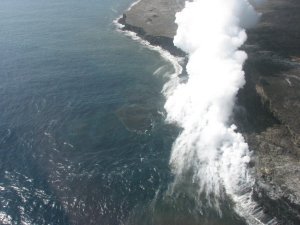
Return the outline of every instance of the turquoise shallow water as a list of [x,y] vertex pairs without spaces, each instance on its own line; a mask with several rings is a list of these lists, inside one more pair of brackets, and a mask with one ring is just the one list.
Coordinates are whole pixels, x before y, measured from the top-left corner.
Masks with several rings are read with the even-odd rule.
[[166,191],[173,178],[168,163],[172,144],[179,131],[175,126],[167,125],[162,115],[164,99],[160,91],[165,81],[161,76],[152,74],[160,67],[163,73],[173,71],[172,66],[161,58],[157,52],[151,51],[116,31],[112,21],[130,5],[131,1],[127,0],[75,0],[53,1],[39,0],[1,0],[0,5],[0,180],[0,223],[5,224],[177,224],[242,224],[239,218],[228,209],[229,213],[225,211],[223,219],[218,219],[215,213],[208,209],[201,213],[196,206],[192,193],[193,188],[185,188],[174,195],[165,195]]

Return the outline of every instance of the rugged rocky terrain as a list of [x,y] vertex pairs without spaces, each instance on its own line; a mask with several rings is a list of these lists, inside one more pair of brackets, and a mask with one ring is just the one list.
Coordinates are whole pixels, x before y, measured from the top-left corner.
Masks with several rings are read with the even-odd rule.
[[142,0],[132,7],[130,10],[123,14],[123,17],[118,21],[125,25],[125,29],[136,32],[140,36],[148,41],[154,45],[159,45],[170,52],[175,55],[179,55],[183,56],[184,54],[180,49],[176,48],[173,44],[173,37],[175,36],[177,28],[176,24],[174,23],[175,19],[175,13],[181,10],[184,6],[184,0],[154,0],[148,1]]
[[248,67],[252,67],[251,71],[247,74],[248,85],[252,85],[259,96],[265,108],[271,112],[277,122],[269,126],[258,132],[254,132],[248,135],[248,141],[251,147],[255,150],[256,156],[256,176],[255,197],[263,203],[266,211],[282,219],[284,224],[300,224],[300,117],[300,30],[300,2],[295,0],[272,0],[260,10],[263,14],[260,22],[256,28],[248,32],[249,36],[248,44],[245,48],[250,48]]
[[[258,9],[263,13],[260,22],[256,28],[248,31],[249,38],[244,48],[250,57],[245,66],[247,84],[239,93],[237,106],[235,112],[235,119],[249,144],[250,148],[254,150],[255,161],[256,181],[254,189],[254,198],[261,203],[265,210],[269,214],[277,217],[281,224],[300,224],[300,88],[300,0],[270,0],[266,5]],[[134,31],[154,45],[159,45],[176,55],[184,55],[182,51],[173,46],[172,40],[176,32],[176,26],[174,22],[176,12],[183,8],[184,0],[158,0],[146,1],[142,0],[123,15],[119,21],[125,25],[124,29]]]

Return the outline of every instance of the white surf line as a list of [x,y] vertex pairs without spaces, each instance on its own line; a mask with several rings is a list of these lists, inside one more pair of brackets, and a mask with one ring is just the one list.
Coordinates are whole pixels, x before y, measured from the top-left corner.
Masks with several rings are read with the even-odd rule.
[[170,74],[169,73],[168,79],[169,79],[164,86],[164,87],[162,91],[165,95],[166,93],[171,94],[174,89],[179,83],[180,82],[179,75],[182,73],[183,69],[181,65],[184,59],[183,57],[178,57],[173,55],[169,52],[161,47],[156,45],[151,45],[148,41],[143,39],[139,37],[137,33],[132,31],[124,30],[124,25],[118,22],[121,17],[122,19],[122,15],[113,21],[116,27],[118,32],[120,32],[129,37],[133,40],[136,41],[142,45],[150,50],[158,52],[163,59],[167,61],[172,65],[174,69],[174,73]]
[[138,0],[134,2],[129,6],[130,7],[126,10],[129,11],[130,10],[136,5],[140,2],[142,1],[140,0]]

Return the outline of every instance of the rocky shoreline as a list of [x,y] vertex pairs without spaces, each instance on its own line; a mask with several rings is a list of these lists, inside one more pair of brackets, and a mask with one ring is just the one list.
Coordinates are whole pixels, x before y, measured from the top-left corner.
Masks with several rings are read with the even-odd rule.
[[[300,21],[300,2],[296,0],[271,0],[264,7],[257,9],[263,13],[261,20],[257,27],[248,31],[248,40],[243,48],[248,54],[248,59],[245,65],[246,79],[246,86],[239,93],[234,118],[250,147],[254,150],[256,182],[254,188],[253,196],[262,206],[268,214],[277,217],[281,225],[300,224],[300,99],[300,25],[296,22]],[[176,12],[180,11],[184,6],[184,0],[158,0],[146,1],[142,0],[128,11],[119,19],[119,23],[124,25],[124,30],[132,31],[153,45],[158,45],[177,56],[185,56],[184,52],[173,45],[173,39],[177,28],[174,22]]]
[[152,45],[159,46],[168,51],[173,55],[178,56],[185,56],[184,52],[173,45],[173,38],[175,35],[177,27],[174,22],[175,18],[175,13],[181,10],[184,6],[184,0],[160,0],[144,1],[142,0],[129,9],[131,10],[124,13],[118,21],[120,24],[124,25],[123,29],[134,32],[143,39],[148,41]]

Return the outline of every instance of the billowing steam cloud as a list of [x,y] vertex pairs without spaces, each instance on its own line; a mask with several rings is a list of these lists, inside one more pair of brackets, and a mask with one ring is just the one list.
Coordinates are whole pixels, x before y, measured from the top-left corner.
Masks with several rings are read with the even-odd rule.
[[175,45],[189,54],[189,60],[187,66],[188,82],[179,84],[168,97],[165,107],[167,111],[167,120],[178,124],[183,129],[173,146],[170,162],[177,179],[192,172],[192,181],[199,185],[199,193],[203,193],[209,196],[220,197],[223,186],[228,194],[237,193],[243,185],[248,184],[247,165],[250,159],[250,155],[247,144],[241,134],[236,131],[236,126],[229,123],[238,90],[245,84],[243,66],[247,56],[245,52],[238,50],[245,41],[247,37],[245,29],[255,25],[259,17],[252,5],[259,4],[261,0],[196,0],[186,3],[185,8],[175,16],[178,29],[174,41]]

